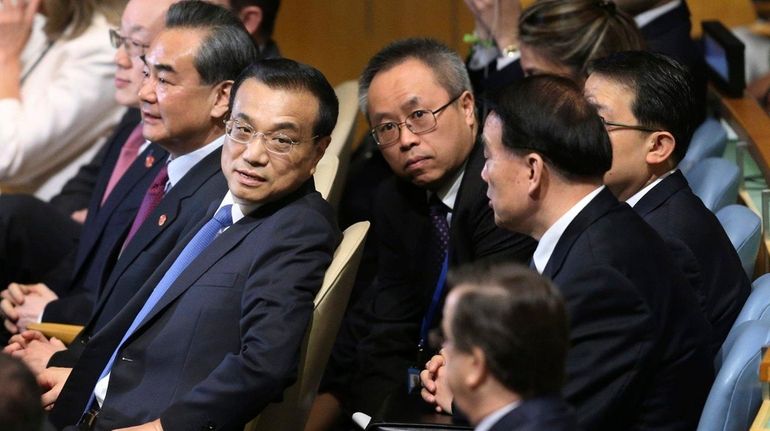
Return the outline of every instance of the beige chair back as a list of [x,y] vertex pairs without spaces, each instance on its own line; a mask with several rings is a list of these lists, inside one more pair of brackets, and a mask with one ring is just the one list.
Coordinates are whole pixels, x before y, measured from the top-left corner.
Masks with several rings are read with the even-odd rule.
[[336,192],[334,188],[336,183],[335,182],[338,175],[339,163],[339,159],[334,155],[326,152],[316,166],[316,170],[313,176],[316,189],[328,203],[330,195]]
[[246,426],[245,431],[302,431],[318,388],[345,311],[361,257],[365,239],[370,222],[358,222],[345,230],[342,241],[335,252],[333,260],[326,272],[322,286],[314,301],[314,314],[302,350],[297,381],[285,391],[281,402],[268,405],[260,415]]
[[342,83],[335,87],[335,92],[339,101],[339,112],[337,122],[334,130],[332,134],[332,138],[326,153],[335,155],[339,160],[339,166],[337,175],[335,178],[335,183],[327,200],[337,209],[346,178],[352,152],[352,148],[356,123],[358,112],[358,89],[356,81],[350,80]]

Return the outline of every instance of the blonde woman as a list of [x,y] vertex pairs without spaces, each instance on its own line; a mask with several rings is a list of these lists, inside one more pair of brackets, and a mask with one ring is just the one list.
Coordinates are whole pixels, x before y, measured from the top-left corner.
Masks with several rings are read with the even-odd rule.
[[116,51],[110,44],[109,29],[117,24],[126,0],[0,0],[0,192],[5,193],[10,191],[37,192],[41,198],[49,198],[96,149],[95,145],[116,123],[123,111],[113,97],[114,65],[112,59]]

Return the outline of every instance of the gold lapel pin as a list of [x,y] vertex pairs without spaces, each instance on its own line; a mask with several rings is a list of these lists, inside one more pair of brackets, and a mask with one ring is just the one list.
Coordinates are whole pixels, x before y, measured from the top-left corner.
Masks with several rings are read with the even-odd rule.
[[148,168],[152,167],[155,161],[155,157],[151,154],[149,155],[147,155],[145,159],[145,167]]

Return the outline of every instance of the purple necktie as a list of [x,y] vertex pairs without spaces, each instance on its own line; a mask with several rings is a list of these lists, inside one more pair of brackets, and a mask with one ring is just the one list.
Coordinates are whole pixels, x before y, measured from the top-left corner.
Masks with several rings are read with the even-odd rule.
[[101,205],[104,205],[105,202],[117,183],[122,177],[139,154],[139,150],[141,146],[145,141],[142,134],[142,125],[140,122],[132,132],[122,146],[118,159],[114,167],[110,178],[103,194]]
[[428,263],[432,276],[432,280],[437,280],[448,250],[449,240],[449,224],[447,220],[447,215],[449,209],[434,193],[429,200],[429,216],[431,223],[430,241],[428,255]]
[[132,224],[128,234],[123,244],[123,250],[125,248],[143,223],[159,204],[163,197],[165,192],[165,188],[168,181],[167,164],[164,164],[159,171],[146,193],[141,203],[140,207]]

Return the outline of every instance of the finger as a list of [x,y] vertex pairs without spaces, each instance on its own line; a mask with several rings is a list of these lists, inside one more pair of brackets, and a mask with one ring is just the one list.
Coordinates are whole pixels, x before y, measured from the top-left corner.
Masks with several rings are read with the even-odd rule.
[[32,23],[35,15],[39,9],[40,4],[42,0],[27,0],[27,3],[25,11],[25,21],[28,23]]
[[4,326],[8,332],[14,334],[18,332],[18,329],[16,325],[12,323],[7,319],[5,319],[4,322]]
[[23,285],[16,283],[11,283],[8,289],[10,296],[10,300],[16,304],[20,305],[24,303],[24,296],[28,293],[28,289]]
[[4,347],[3,349],[3,353],[7,354],[11,354],[16,351],[23,349],[23,346],[16,342],[11,342],[11,343]]
[[435,396],[423,388],[420,393],[424,401],[430,404],[434,404],[435,402]]
[[19,317],[18,312],[13,304],[9,301],[4,299],[5,300],[0,301],[0,311],[5,315],[6,319],[15,322]]
[[66,345],[60,340],[54,337],[53,337],[49,340],[52,345],[57,348],[64,349],[66,348]]
[[34,330],[26,330],[19,335],[28,341],[36,340],[44,342],[48,340],[47,339],[40,331]]
[[48,409],[50,405],[51,407],[58,397],[58,392],[56,388],[52,388],[52,389],[44,393],[41,397],[42,405],[47,409]]

